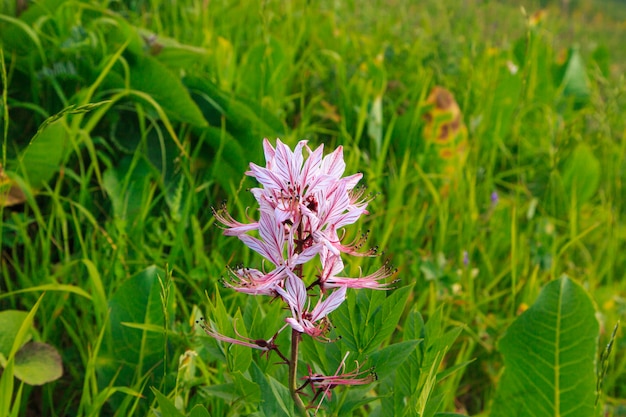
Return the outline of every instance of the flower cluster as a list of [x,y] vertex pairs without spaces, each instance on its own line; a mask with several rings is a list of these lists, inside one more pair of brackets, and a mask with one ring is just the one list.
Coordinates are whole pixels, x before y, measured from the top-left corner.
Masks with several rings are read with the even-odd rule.
[[[323,144],[313,152],[304,141],[300,141],[293,151],[278,139],[275,149],[266,138],[263,144],[266,162],[266,166],[262,167],[252,163],[246,174],[255,178],[261,186],[251,190],[259,206],[260,216],[258,221],[243,223],[236,221],[223,207],[214,213],[216,218],[224,227],[224,235],[236,236],[251,249],[261,255],[275,267],[269,272],[241,267],[231,269],[232,279],[224,282],[228,286],[240,292],[256,295],[280,296],[288,305],[293,316],[285,320],[294,329],[314,337],[321,337],[325,332],[326,323],[323,319],[344,301],[347,288],[387,289],[390,284],[382,281],[393,273],[388,263],[372,274],[355,278],[338,276],[345,268],[340,254],[371,256],[376,254],[376,248],[363,252],[359,251],[366,235],[347,245],[341,244],[340,229],[356,222],[360,216],[367,213],[368,198],[363,198],[363,190],[355,188],[363,174],[359,173],[342,178],[345,168],[342,147],[338,147],[333,153],[323,157]],[[307,288],[300,273],[303,264],[312,260],[315,256],[319,256],[320,264],[318,279]],[[320,286],[322,294],[330,294],[309,311],[307,300],[307,290],[316,285]],[[248,234],[255,230],[259,237]],[[308,152],[308,158],[304,158],[303,151]]]
[[[261,350],[264,355],[274,350],[290,368],[290,389],[297,405],[302,408],[302,403],[298,396],[302,391],[295,386],[298,339],[304,334],[319,340],[328,341],[329,320],[327,316],[345,301],[347,290],[364,288],[382,290],[389,289],[391,283],[384,281],[395,272],[387,263],[370,275],[355,277],[340,276],[344,268],[341,255],[375,256],[378,249],[360,250],[367,237],[367,233],[348,244],[342,243],[344,227],[354,223],[365,213],[370,200],[357,185],[363,174],[359,173],[342,178],[345,168],[342,147],[323,157],[323,145],[313,151],[307,145],[307,141],[300,141],[293,151],[278,139],[274,148],[266,138],[263,143],[266,165],[262,167],[252,163],[246,174],[256,179],[261,186],[250,189],[259,205],[259,219],[244,223],[235,220],[223,206],[218,210],[213,210],[215,218],[222,225],[225,235],[238,237],[245,245],[265,258],[272,266],[268,271],[240,266],[230,269],[231,277],[224,281],[225,285],[237,291],[253,295],[264,295],[282,299],[291,313],[279,331],[270,340],[236,339],[219,334],[203,321],[198,323],[208,335],[218,340]],[[352,385],[373,382],[373,376],[363,376],[358,368],[351,373],[329,377],[309,372],[305,385],[310,384],[317,396],[330,397],[329,390],[338,385]],[[291,360],[281,353],[274,342],[278,334],[288,326],[292,328],[292,347]],[[319,259],[316,277],[306,286],[303,275],[303,264]],[[309,293],[318,299],[312,308]]]

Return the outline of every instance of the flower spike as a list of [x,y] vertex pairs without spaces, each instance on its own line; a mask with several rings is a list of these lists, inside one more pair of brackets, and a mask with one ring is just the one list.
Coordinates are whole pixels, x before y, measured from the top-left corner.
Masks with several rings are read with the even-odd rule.
[[[306,140],[299,141],[293,149],[277,138],[274,146],[265,138],[263,142],[264,165],[251,164],[245,174],[255,179],[258,185],[250,190],[258,204],[258,209],[247,223],[241,222],[232,217],[224,203],[217,209],[212,209],[216,221],[226,236],[235,236],[264,259],[259,269],[241,266],[229,267],[229,276],[221,281],[225,286],[242,293],[268,296],[285,303],[289,311],[281,328],[268,340],[246,338],[235,330],[237,338],[228,337],[217,332],[201,319],[197,324],[210,336],[219,341],[257,349],[268,356],[274,350],[289,368],[289,388],[296,407],[304,414],[306,408],[300,397],[305,386],[310,385],[314,392],[313,403],[321,396],[317,411],[325,398],[330,398],[332,388],[341,385],[359,385],[373,382],[377,377],[372,370],[362,370],[358,362],[354,371],[343,373],[347,354],[334,375],[326,376],[309,371],[301,388],[297,388],[298,345],[304,333],[317,341],[332,342],[328,335],[331,328],[329,316],[345,301],[348,289],[362,289],[389,290],[393,284],[386,279],[397,272],[387,263],[373,273],[352,278],[343,276],[344,264],[342,257],[347,255],[367,257],[379,256],[377,248],[363,249],[368,237],[366,232],[351,242],[344,242],[344,227],[356,223],[362,215],[368,214],[367,207],[374,197],[365,193],[365,188],[356,186],[364,175],[360,173],[344,176],[346,166],[341,145],[325,157],[323,144],[312,151]],[[291,329],[291,354],[289,359],[278,350],[275,340],[286,327]],[[319,260],[318,273],[313,282],[304,279],[304,264]],[[315,303],[310,302],[313,297],[318,297]]]

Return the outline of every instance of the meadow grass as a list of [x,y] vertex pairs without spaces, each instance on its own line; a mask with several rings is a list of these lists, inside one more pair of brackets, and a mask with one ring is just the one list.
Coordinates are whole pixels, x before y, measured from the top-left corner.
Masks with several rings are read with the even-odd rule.
[[[39,299],[32,336],[59,349],[63,361],[64,377],[42,386],[19,385],[19,393],[2,385],[5,398],[16,397],[14,415],[146,415],[157,405],[154,388],[187,409],[203,403],[213,416],[252,413],[247,403],[233,394],[245,384],[236,373],[226,376],[225,368],[239,370],[249,362],[280,381],[285,372],[235,346],[227,355],[215,342],[199,336],[193,322],[203,315],[236,317],[271,337],[271,323],[282,311],[222,288],[219,282],[229,264],[256,264],[255,256],[216,228],[210,207],[218,207],[223,199],[239,219],[254,202],[247,189],[255,185],[244,174],[248,162],[262,163],[261,138],[278,136],[291,146],[303,138],[329,148],[343,145],[348,172],[364,172],[363,182],[374,195],[369,216],[347,232],[349,238],[369,229],[368,244],[380,246],[399,269],[397,287],[412,286],[409,303],[394,333],[382,345],[402,339],[405,320],[415,310],[428,319],[441,309],[444,328],[462,328],[441,368],[466,365],[441,382],[442,410],[487,416],[503,366],[496,344],[511,322],[535,300],[542,286],[565,274],[582,284],[596,302],[604,345],[615,323],[624,317],[625,226],[626,127],[623,35],[626,5],[579,0],[566,12],[555,2],[527,2],[524,13],[514,2],[451,1],[287,2],[157,1],[67,2],[22,27],[8,2],[3,2],[2,28],[13,27],[38,47],[26,52],[8,51],[11,39],[3,38],[3,165],[26,193],[22,204],[0,208],[0,309],[30,311]],[[424,101],[435,84],[450,89],[459,104],[468,132],[467,162],[455,167],[446,193],[440,162],[430,154],[422,137]],[[95,108],[61,115],[63,143],[49,135],[34,140],[64,147],[51,176],[32,189],[33,172],[20,159],[39,125],[68,106],[99,103]],[[624,340],[620,329],[600,398],[608,415],[616,415],[626,396]],[[568,48],[579,52],[585,65],[575,71],[573,84],[586,79],[584,92],[564,82]],[[152,57],[179,78],[150,78],[151,61],[134,62],[130,51]],[[191,112],[175,89],[189,90],[201,113]],[[378,267],[366,260],[349,266],[352,274]],[[543,5],[549,13],[534,24],[527,22]],[[134,309],[135,296],[146,293],[145,309]],[[129,322],[142,336],[120,341],[127,333]],[[363,405],[353,415],[368,415],[376,405]],[[137,28],[145,31],[127,44],[125,37]],[[117,355],[127,355],[127,367],[120,367]],[[151,273],[160,279],[148,284]]]

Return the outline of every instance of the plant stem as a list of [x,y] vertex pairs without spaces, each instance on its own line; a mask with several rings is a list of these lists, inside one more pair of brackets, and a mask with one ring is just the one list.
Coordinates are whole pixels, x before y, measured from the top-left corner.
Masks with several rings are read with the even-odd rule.
[[298,410],[300,415],[303,416],[308,417],[308,413],[304,404],[297,391],[297,376],[298,354],[298,350],[300,338],[300,333],[296,330],[292,328],[291,349],[291,358],[289,362],[289,379],[288,381],[289,389],[295,405]]

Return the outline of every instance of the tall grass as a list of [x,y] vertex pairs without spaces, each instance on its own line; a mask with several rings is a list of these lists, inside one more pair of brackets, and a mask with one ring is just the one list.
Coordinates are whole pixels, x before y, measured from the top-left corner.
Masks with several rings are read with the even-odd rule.
[[[625,216],[626,137],[623,41],[612,34],[624,25],[625,5],[615,1],[608,13],[600,2],[579,1],[566,13],[554,2],[537,25],[527,23],[540,2],[527,2],[524,13],[508,2],[373,1],[369,2],[233,2],[184,0],[170,3],[138,0],[125,2],[48,1],[33,6],[18,19],[9,2],[2,3],[3,167],[26,196],[19,205],[0,207],[0,309],[30,311],[42,294],[31,336],[58,348],[63,359],[64,377],[40,387],[21,386],[15,415],[145,415],[157,404],[151,386],[190,409],[195,403],[205,404],[213,416],[252,412],[234,393],[242,382],[224,377],[224,366],[235,367],[217,345],[197,335],[193,322],[209,310],[223,311],[259,325],[281,312],[222,290],[219,281],[227,265],[255,263],[253,256],[220,234],[210,211],[225,199],[241,219],[253,201],[245,191],[254,184],[243,175],[248,162],[262,162],[261,138],[279,136],[290,145],[303,138],[332,148],[343,144],[349,172],[362,171],[369,190],[378,195],[360,231],[370,230],[369,244],[380,246],[399,268],[400,285],[413,285],[409,307],[431,318],[442,305],[444,325],[464,329],[447,358],[446,367],[473,361],[444,382],[444,410],[487,415],[503,365],[495,345],[513,319],[534,301],[543,285],[564,274],[583,284],[597,303],[602,328],[609,329],[624,316]],[[423,138],[424,101],[435,84],[453,92],[468,129],[469,150],[465,164],[457,167],[448,193],[443,193],[441,162],[432,157]],[[603,402],[623,405],[626,387],[622,331],[604,386]],[[576,46],[585,65],[576,75],[587,79],[588,95],[578,96],[563,83],[567,50]],[[42,123],[68,106],[99,103],[96,107],[58,115],[58,136],[43,136],[28,144]],[[33,185],[35,156],[54,165],[47,179]],[[134,310],[132,293],[145,290],[147,308]],[[50,147],[39,151],[34,145],[45,139]],[[64,148],[56,161],[47,151]],[[399,340],[404,330],[401,321],[393,338]],[[375,267],[365,261],[351,271]],[[577,149],[592,159],[576,159]],[[253,359],[263,371],[270,364]],[[597,175],[597,185],[583,182]],[[114,305],[124,310],[112,317]],[[132,359],[120,361],[120,351]],[[143,321],[130,320],[141,312]]]

